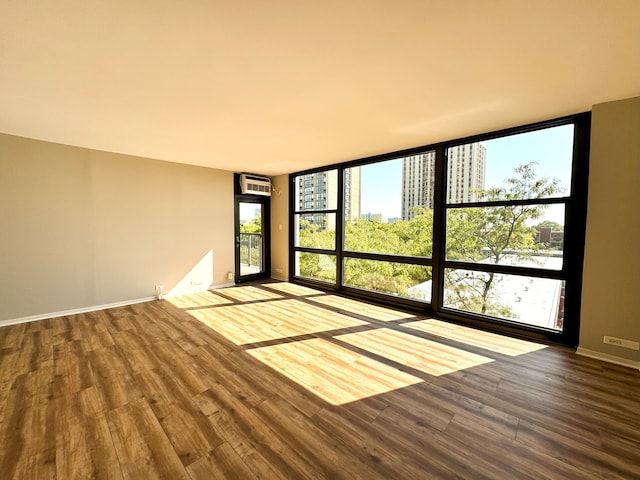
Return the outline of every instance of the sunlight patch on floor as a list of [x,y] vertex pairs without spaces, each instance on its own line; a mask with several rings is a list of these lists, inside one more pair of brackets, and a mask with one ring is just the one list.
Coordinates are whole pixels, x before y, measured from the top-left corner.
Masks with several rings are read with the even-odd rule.
[[335,336],[335,338],[393,361],[431,375],[438,376],[484,364],[494,361],[493,359],[411,335],[385,328],[375,330]]
[[315,302],[335,308],[340,309],[381,321],[395,321],[415,317],[415,315],[383,307],[376,306],[362,302],[334,295],[326,295],[308,299],[310,301]]
[[254,349],[247,351],[250,355],[292,380],[329,403],[335,405],[341,405],[420,383],[421,379],[342,347],[323,339],[312,339]]
[[283,282],[281,283],[266,283],[262,285],[265,288],[296,296],[303,296],[323,294],[324,292],[299,285]]
[[533,352],[546,348],[546,345],[536,343],[487,332],[442,321],[433,319],[428,319],[404,324],[404,326],[445,338],[481,348],[505,355],[514,356]]
[[184,309],[216,306],[221,305],[228,305],[234,302],[210,291],[203,291],[205,292],[194,293],[185,295],[170,297],[166,297],[164,300],[178,308]]
[[321,308],[312,306],[293,299],[282,300],[259,303],[243,304],[206,309],[193,310],[188,312],[192,316],[224,336],[237,345],[241,345],[274,340],[365,325],[368,323]]
[[249,285],[247,286],[242,286],[230,287],[220,290],[220,293],[227,297],[233,298],[235,300],[241,302],[264,300],[279,299],[284,298],[282,295]]

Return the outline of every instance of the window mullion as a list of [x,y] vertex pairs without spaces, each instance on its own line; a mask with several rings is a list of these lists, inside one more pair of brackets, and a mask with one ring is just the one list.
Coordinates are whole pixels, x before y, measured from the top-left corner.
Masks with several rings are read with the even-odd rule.
[[338,179],[337,192],[338,197],[337,202],[336,235],[336,287],[339,288],[344,283],[343,278],[343,260],[344,238],[345,209],[344,186],[344,167],[339,167],[337,178]]
[[431,307],[434,312],[440,311],[443,303],[444,277],[444,270],[443,265],[445,257],[445,219],[446,187],[447,177],[446,173],[447,167],[447,151],[445,146],[439,146],[436,150],[434,191],[433,228],[433,258]]

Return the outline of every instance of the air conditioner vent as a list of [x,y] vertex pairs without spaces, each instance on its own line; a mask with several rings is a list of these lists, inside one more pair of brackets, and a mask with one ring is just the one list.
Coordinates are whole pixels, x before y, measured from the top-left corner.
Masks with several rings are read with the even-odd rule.
[[249,194],[269,196],[271,195],[271,178],[247,174],[241,174],[240,177],[241,190],[242,194]]

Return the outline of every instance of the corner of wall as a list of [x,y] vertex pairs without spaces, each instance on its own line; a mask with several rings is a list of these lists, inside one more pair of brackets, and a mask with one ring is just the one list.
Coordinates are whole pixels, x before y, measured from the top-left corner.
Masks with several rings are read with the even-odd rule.
[[634,367],[640,364],[640,351],[628,349],[603,343],[604,335],[640,342],[640,316],[637,299],[640,288],[640,257],[637,252],[637,242],[640,237],[640,190],[636,184],[640,175],[640,112],[640,97],[594,105],[592,115],[591,144],[588,199],[582,297],[580,336],[578,353],[608,361]]
[[276,176],[272,180],[274,193],[271,198],[271,262],[272,278],[284,281],[288,280],[289,272],[289,187],[288,174]]

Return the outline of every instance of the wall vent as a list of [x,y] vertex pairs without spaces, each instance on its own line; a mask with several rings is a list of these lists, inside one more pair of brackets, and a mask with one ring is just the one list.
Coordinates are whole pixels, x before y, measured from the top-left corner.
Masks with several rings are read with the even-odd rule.
[[241,194],[250,194],[267,196],[271,196],[271,178],[248,174],[240,174]]

